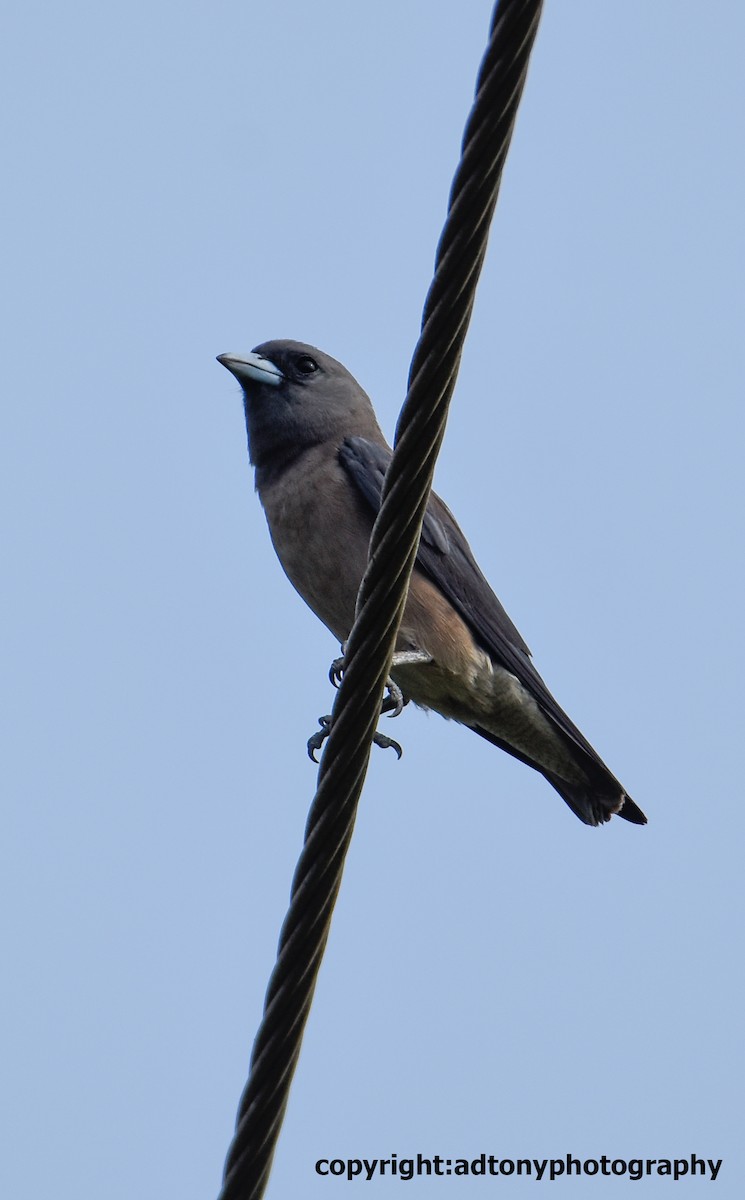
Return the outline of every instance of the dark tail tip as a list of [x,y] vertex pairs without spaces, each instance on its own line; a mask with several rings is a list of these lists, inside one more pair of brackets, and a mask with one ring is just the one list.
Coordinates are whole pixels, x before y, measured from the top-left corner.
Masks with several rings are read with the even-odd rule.
[[643,825],[647,824],[647,817],[637,805],[626,795],[622,806],[617,815],[632,823],[638,825]]
[[615,816],[619,816],[636,825],[644,825],[648,822],[645,814],[623,791],[618,784],[615,793],[603,792],[597,787],[571,784],[551,773],[544,771],[545,776],[580,820],[587,825],[596,826],[603,824]]

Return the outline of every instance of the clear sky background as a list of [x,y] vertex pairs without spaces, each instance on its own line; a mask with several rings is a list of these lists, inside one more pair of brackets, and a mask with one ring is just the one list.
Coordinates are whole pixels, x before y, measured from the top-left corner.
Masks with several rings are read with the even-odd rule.
[[[11,1198],[201,1199],[216,1195],[316,777],[304,744],[332,700],[326,672],[338,646],[292,591],[276,563],[248,467],[239,388],[213,357],[280,336],[310,341],[343,360],[373,397],[385,431],[394,428],[491,9],[487,2],[204,4],[81,4],[16,6],[2,40],[4,376],[2,424],[3,615],[2,1028],[0,1193]],[[742,756],[743,6],[738,2],[548,0],[524,96],[436,481],[551,688],[650,817],[649,827],[584,828],[540,777],[460,728],[411,710],[385,729],[404,743],[404,760],[375,751],[268,1193],[270,1197],[523,1195],[536,1184],[476,1179],[345,1184],[314,1175],[319,1157],[435,1155],[723,1157],[716,1196],[742,1197]],[[628,1179],[552,1183],[553,1197],[624,1192]],[[646,1196],[672,1195],[669,1180],[634,1184]],[[674,1184],[676,1197],[709,1189],[701,1179]]]

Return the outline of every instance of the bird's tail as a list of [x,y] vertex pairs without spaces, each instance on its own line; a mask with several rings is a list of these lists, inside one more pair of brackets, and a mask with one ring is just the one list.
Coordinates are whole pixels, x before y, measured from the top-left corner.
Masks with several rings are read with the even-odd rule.
[[596,826],[608,821],[612,816],[617,815],[634,824],[643,825],[647,823],[647,819],[642,811],[620,786],[614,793],[603,792],[590,785],[581,785],[570,783],[547,771],[538,768],[580,820],[589,825]]
[[645,825],[648,819],[599,759],[595,761],[579,747],[575,747],[582,755],[582,765],[588,775],[588,782],[580,784],[570,782],[551,772],[498,737],[482,727],[473,725],[471,729],[490,742],[539,772],[547,779],[578,818],[587,825],[594,826],[607,822],[615,814],[634,824]]

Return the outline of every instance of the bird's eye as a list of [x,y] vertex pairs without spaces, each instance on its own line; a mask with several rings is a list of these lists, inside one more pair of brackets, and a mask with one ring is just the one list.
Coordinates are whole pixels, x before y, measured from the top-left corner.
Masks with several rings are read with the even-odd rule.
[[302,375],[309,376],[318,370],[318,365],[314,359],[307,355],[302,355],[296,359],[295,364],[296,370]]

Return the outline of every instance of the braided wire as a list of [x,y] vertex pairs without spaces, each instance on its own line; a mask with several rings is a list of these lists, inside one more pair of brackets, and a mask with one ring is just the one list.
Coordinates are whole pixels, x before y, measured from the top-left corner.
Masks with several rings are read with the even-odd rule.
[[357,617],[346,647],[344,675],[333,707],[331,732],[321,760],[316,793],[310,809],[303,846],[292,884],[290,906],[280,934],[277,961],[269,983],[262,1021],[254,1043],[249,1078],[239,1104],[235,1135],[228,1151],[220,1200],[258,1200],[264,1194],[341,879],[414,562],[429,494],[486,248],[488,232],[542,7],[542,0],[499,0],[493,13],[488,44],[478,75],[475,100],[466,125],[460,159],[450,194],[447,219],[437,250],[434,278],[425,302],[421,334],[413,356],[406,397],[397,426],[394,457],[385,479],[381,508],[371,536],[368,565],[358,596]]

